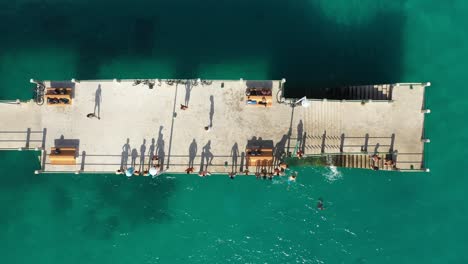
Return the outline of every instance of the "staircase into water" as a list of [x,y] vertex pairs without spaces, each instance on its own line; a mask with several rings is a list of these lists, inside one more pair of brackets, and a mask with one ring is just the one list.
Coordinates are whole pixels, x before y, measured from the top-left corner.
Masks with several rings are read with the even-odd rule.
[[392,170],[393,166],[385,165],[384,161],[387,154],[380,153],[376,155],[381,159],[377,162],[373,161],[370,155],[366,154],[350,154],[334,155],[330,157],[334,166],[340,167],[353,168],[372,169],[373,165],[379,168],[379,170]]

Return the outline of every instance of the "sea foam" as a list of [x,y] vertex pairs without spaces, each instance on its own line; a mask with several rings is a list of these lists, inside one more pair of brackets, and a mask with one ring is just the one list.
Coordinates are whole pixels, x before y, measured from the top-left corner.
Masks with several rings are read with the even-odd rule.
[[336,166],[330,166],[326,168],[328,169],[327,170],[324,174],[325,178],[330,182],[333,182],[342,178],[342,175],[340,171],[339,172]]

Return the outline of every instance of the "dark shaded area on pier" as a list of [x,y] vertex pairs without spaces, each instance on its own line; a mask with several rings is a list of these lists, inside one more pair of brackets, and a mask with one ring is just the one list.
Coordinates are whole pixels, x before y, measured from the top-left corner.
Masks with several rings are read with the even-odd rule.
[[79,148],[80,140],[78,139],[69,139],[64,137],[64,135],[60,135],[62,136],[59,139],[55,139],[54,142],[54,146],[57,148],[65,148],[70,147],[75,148],[75,151],[77,157],[79,153]]

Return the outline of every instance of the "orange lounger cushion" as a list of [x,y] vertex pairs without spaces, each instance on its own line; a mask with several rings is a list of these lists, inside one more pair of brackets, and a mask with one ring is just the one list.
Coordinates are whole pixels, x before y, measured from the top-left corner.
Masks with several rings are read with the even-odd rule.
[[56,165],[75,165],[76,163],[76,156],[75,158],[76,152],[76,148],[69,147],[65,147],[63,148],[58,148],[59,150],[60,149],[60,153],[56,154],[55,151],[57,148],[51,148],[51,152],[49,156],[51,164]]

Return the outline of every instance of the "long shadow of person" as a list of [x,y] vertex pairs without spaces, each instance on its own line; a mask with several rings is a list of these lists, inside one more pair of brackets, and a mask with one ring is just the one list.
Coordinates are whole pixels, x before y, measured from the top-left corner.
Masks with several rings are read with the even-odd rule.
[[138,156],[138,154],[137,149],[134,148],[131,153],[131,166],[135,168],[136,164],[136,160]]
[[125,170],[127,168],[128,164],[128,158],[130,154],[130,150],[129,139],[128,137],[126,143],[122,146],[121,163],[121,170]]
[[239,151],[237,141],[233,146],[231,150],[232,164],[232,168],[231,172],[235,173],[236,172],[237,172],[238,161]]
[[149,158],[149,162],[148,164],[150,168],[152,165],[153,159],[155,152],[155,140],[156,139],[152,138],[150,147],[149,148],[149,153],[148,151]]
[[95,96],[95,100],[94,113],[96,116],[96,112],[97,114],[98,119],[100,119],[100,108],[102,100],[102,94],[101,85],[99,84],[97,90],[96,88]]
[[211,140],[209,140],[205,146],[203,148],[204,155],[206,159],[206,170],[208,170],[208,165],[212,165],[212,161],[214,157],[213,153],[211,151]]
[[143,139],[143,142],[141,146],[140,147],[140,161],[139,170],[141,171],[145,167],[144,165],[146,164],[144,164],[146,152],[146,139]]
[[194,162],[197,152],[197,144],[194,138],[191,144],[190,143],[189,152],[189,160],[188,167],[191,168],[194,166]]
[[210,95],[210,109],[209,116],[210,122],[209,127],[213,127],[212,126],[214,111],[214,99],[213,95]]
[[277,142],[274,148],[273,154],[274,158],[274,164],[275,164],[279,163],[282,157],[285,152],[285,149],[288,138],[288,135],[283,135],[283,136],[279,142]]
[[298,149],[302,151],[303,137],[303,123],[301,119],[297,127],[297,135]]
[[192,88],[193,88],[190,82],[191,81],[187,81],[187,83],[185,85],[185,106],[188,106],[189,104],[191,92]]
[[378,154],[379,153],[378,150],[380,146],[380,145],[378,142],[375,146],[374,151],[374,155]]
[[159,163],[160,166],[163,167],[165,158],[165,149],[164,151],[165,143],[163,138],[162,129],[163,131],[163,126],[160,126],[158,137],[156,144],[156,152],[158,157]]

